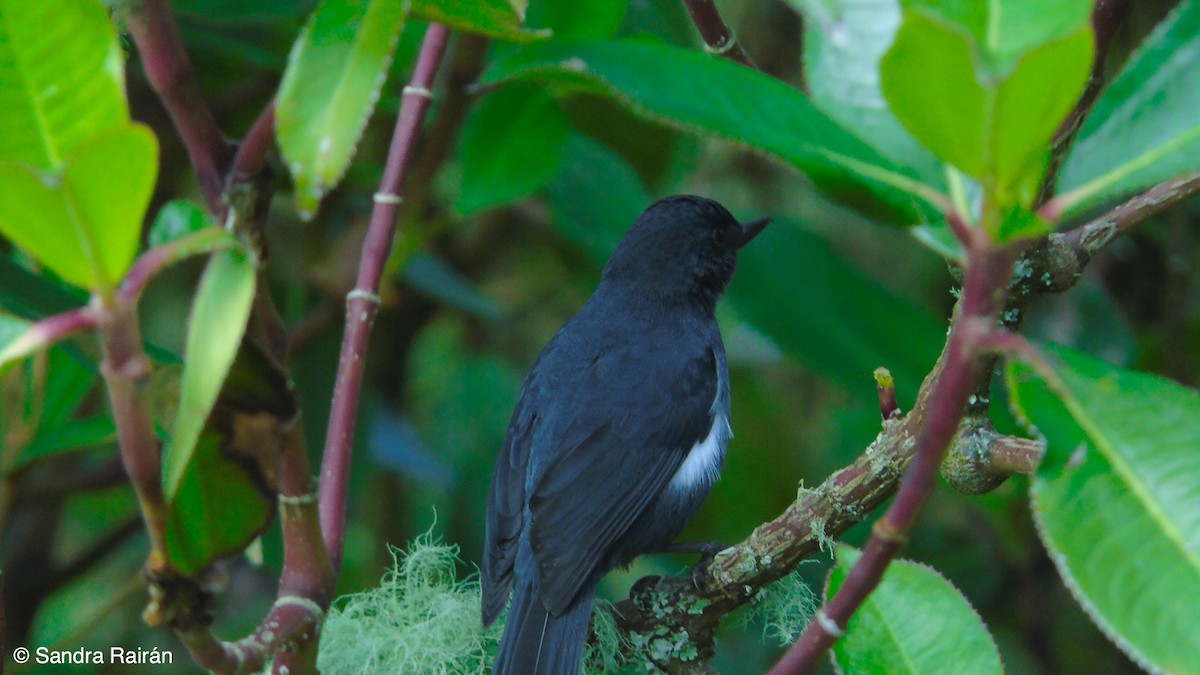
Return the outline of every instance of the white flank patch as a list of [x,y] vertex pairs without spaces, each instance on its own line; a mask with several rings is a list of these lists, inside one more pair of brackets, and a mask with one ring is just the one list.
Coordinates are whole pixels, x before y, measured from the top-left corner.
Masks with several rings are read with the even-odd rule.
[[669,483],[669,489],[687,492],[703,486],[710,486],[717,480],[723,461],[725,447],[732,436],[732,431],[727,418],[719,413],[714,416],[711,430],[704,439],[695,444]]

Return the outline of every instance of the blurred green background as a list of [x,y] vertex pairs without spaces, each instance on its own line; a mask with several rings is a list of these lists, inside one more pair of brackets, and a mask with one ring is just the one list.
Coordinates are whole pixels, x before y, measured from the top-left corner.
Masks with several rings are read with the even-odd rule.
[[[784,509],[802,485],[814,485],[861,453],[880,428],[872,369],[886,365],[896,377],[901,408],[907,409],[944,340],[953,280],[945,260],[903,230],[871,222],[825,200],[795,171],[730,143],[705,139],[637,118],[608,100],[586,95],[559,98],[524,84],[488,91],[471,86],[480,72],[513,48],[457,34],[409,178],[396,247],[372,341],[355,453],[341,594],[375,586],[393,559],[388,551],[429,530],[460,548],[466,576],[480,559],[487,482],[524,374],[547,340],[591,294],[603,262],[632,219],[654,199],[679,192],[715,197],[741,218],[771,215],[776,223],[743,254],[732,288],[718,311],[731,363],[734,438],[721,481],[683,538],[734,542]],[[2,543],[8,644],[103,648],[113,644],[174,649],[177,670],[191,667],[185,652],[168,631],[147,629],[138,618],[146,595],[138,572],[147,549],[129,489],[119,480],[54,491],[55,477],[101,471],[117,456],[110,434],[96,433],[81,448],[31,465],[4,511]],[[966,594],[996,637],[1010,673],[1114,673],[1135,671],[1074,604],[1039,543],[1029,513],[1024,479],[1013,479],[992,494],[969,498],[938,488],[905,555],[940,569]],[[1029,315],[1024,333],[1087,350],[1113,363],[1154,371],[1194,386],[1200,381],[1199,205],[1193,201],[1164,214],[1111,247],[1071,292],[1042,300]],[[321,447],[339,349],[343,297],[349,289],[398,105],[424,27],[413,23],[404,31],[387,85],[348,175],[310,222],[298,218],[282,168],[271,216],[269,277],[273,294],[296,338],[291,364],[313,453]],[[315,3],[294,0],[174,0],[177,17],[197,74],[223,128],[240,136],[276,88],[291,43]],[[604,0],[566,11],[563,4],[532,0],[528,23],[583,35],[640,35],[700,49],[694,28],[677,0]],[[777,78],[802,87],[803,20],[786,2],[717,3],[758,65]],[[262,537],[261,560],[233,559],[212,581],[219,588],[218,632],[239,637],[256,625],[273,599],[280,563],[277,524]],[[155,207],[182,194],[201,204],[186,157],[130,46],[128,73],[133,116],[153,126],[163,147]],[[142,305],[146,339],[178,353],[201,264],[196,261],[173,269],[151,286]],[[59,389],[53,409],[84,417],[104,408],[94,369],[69,348],[56,348],[46,364]],[[752,619],[745,627],[726,626],[714,666],[723,673],[762,672],[782,652]],[[1133,4],[1114,41],[1108,67],[1113,69],[1172,4],[1156,0]],[[693,558],[655,555],[606,580],[600,593],[617,600],[640,575],[684,573]],[[800,571],[818,592],[831,561],[823,554]],[[19,405],[16,374],[4,377],[5,406]],[[861,545],[867,528],[859,526],[845,538]]]

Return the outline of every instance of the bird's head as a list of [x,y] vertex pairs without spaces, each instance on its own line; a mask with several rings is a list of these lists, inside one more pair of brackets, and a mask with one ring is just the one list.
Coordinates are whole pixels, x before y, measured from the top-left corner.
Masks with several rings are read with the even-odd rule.
[[698,301],[711,310],[723,293],[733,274],[738,250],[761,232],[770,221],[766,217],[742,224],[716,201],[694,195],[680,195],[665,198],[651,205],[638,217],[622,239],[603,272],[604,282],[668,301]]

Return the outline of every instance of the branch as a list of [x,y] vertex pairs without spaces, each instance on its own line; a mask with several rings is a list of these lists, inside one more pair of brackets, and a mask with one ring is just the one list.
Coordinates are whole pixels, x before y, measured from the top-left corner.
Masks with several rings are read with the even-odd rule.
[[[722,617],[754,600],[760,590],[791,573],[802,560],[832,546],[833,541],[889,499],[895,492],[916,447],[915,440],[929,402],[932,383],[938,379],[947,362],[944,354],[925,381],[913,410],[905,418],[884,420],[882,431],[853,464],[839,470],[814,489],[801,488],[796,500],[779,516],[755,529],[744,541],[719,553],[688,577],[650,577],[637,582],[628,599],[614,606],[614,616],[623,630],[651,644],[661,639],[660,645],[682,646],[655,663],[668,672],[685,671],[713,655],[713,639]],[[973,424],[970,419],[958,431],[949,456],[978,456],[975,484],[996,483],[1010,472],[1029,473],[1040,459],[1040,443],[1001,435]],[[960,474],[969,475],[970,467],[959,470]],[[684,641],[673,641],[673,636],[686,636]],[[1024,462],[1014,459],[1023,452]]]
[[[209,617],[190,612],[185,616],[173,616],[173,627],[196,663],[216,673],[239,673],[260,672],[269,657],[275,654],[275,672],[314,672],[317,640],[324,617],[332,598],[334,575],[321,537],[316,490],[308,464],[301,423],[298,417],[289,422],[285,431],[280,467],[279,507],[284,547],[284,564],[275,603],[254,632],[237,642],[222,641],[211,632]],[[206,607],[205,597],[187,602],[190,607]],[[301,656],[310,660],[297,663]]]
[[205,101],[184,48],[167,0],[143,0],[131,6],[126,18],[130,33],[139,50],[148,80],[167,110],[183,142],[196,173],[200,188],[211,211],[219,215],[224,209],[222,171],[230,156],[231,147],[224,139],[214,116]]
[[[1200,192],[1200,171],[1161,183],[1133,197],[1097,218],[1064,233],[1054,233],[1026,253],[1023,262],[1029,272],[1016,280],[1013,290],[1014,300],[1023,301],[1032,293],[1060,292],[1074,285],[1091,259],[1119,236],[1153,216]],[[1045,211],[1057,209],[1054,199],[1041,208]]]
[[379,306],[378,292],[385,263],[389,255],[404,180],[421,125],[432,98],[431,88],[446,45],[449,29],[441,24],[431,24],[425,35],[410,85],[404,88],[402,103],[386,162],[380,189],[376,195],[368,232],[364,242],[356,288],[347,295],[346,324],[321,470],[319,503],[321,528],[335,575],[340,568],[344,536],[346,503],[351,451],[369,333]]
[[705,43],[705,49],[708,53],[729,59],[752,69],[758,70],[758,68],[741,46],[731,28],[725,23],[712,0],[683,0],[690,16]]
[[139,256],[130,268],[122,281],[119,291],[120,298],[131,306],[135,306],[148,283],[165,268],[191,256],[210,253],[234,247],[240,244],[236,238],[224,230],[216,227],[209,227],[149,249]]
[[973,414],[967,417],[960,428],[957,440],[951,447],[941,465],[941,474],[954,489],[963,494],[973,495],[982,494],[994,490],[1010,476],[1016,474],[1033,475],[1045,454],[1045,444],[1041,441],[1001,435],[996,432],[986,415]]
[[145,353],[134,303],[118,295],[108,304],[98,309],[99,331],[103,356],[100,368],[106,385],[117,430],[122,462],[134,488],[149,536],[151,547],[149,567],[153,568],[167,563],[165,536],[167,509],[161,483],[161,464],[149,406],[143,394],[151,372],[151,364]]
[[843,635],[850,618],[877,586],[888,566],[904,545],[920,511],[935,486],[939,468],[951,441],[956,435],[970,395],[985,372],[980,345],[983,338],[998,330],[997,322],[1012,275],[1015,250],[985,244],[972,246],[964,241],[968,255],[958,316],[954,319],[944,354],[945,364],[932,386],[923,423],[916,438],[916,450],[891,506],[880,520],[876,521],[862,554],[838,592],[817,614],[798,639],[770,672],[775,674],[812,672],[831,646]]
[[885,420],[900,415],[894,384],[894,379],[889,370],[883,367],[877,367],[873,373],[877,386],[877,393],[880,404],[881,417]]
[[275,102],[273,98],[265,107],[237,147],[229,172],[228,182],[237,183],[251,180],[261,172],[265,165],[268,153],[273,146],[275,138],[274,126],[275,118]]
[[85,306],[42,319],[34,323],[0,352],[0,363],[5,363],[19,359],[80,333],[95,329],[98,319],[97,314],[92,306]]

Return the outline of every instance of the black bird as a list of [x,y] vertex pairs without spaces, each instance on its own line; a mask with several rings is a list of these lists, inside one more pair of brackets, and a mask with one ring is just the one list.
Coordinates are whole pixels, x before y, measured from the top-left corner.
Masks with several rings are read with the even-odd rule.
[[713,312],[734,271],[738,251],[768,224],[767,218],[741,225],[724,207],[710,199],[687,195],[666,198],[650,206],[637,218],[606,265],[596,293],[545,347],[525,380],[497,462],[489,492],[482,576],[482,619],[489,626],[501,612],[515,582],[514,595],[494,669],[495,675],[578,673],[588,633],[594,586],[605,573],[648,551],[664,550],[693,516],[717,479],[730,437],[730,396],[725,351]]

